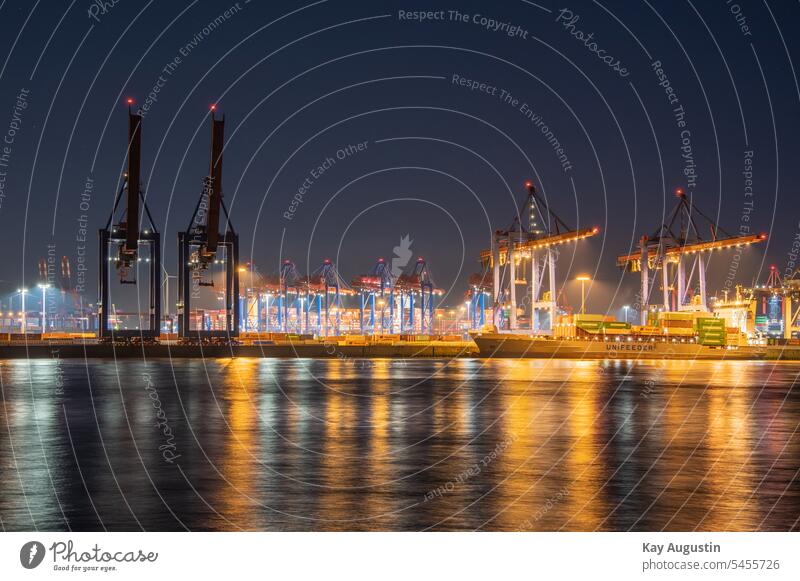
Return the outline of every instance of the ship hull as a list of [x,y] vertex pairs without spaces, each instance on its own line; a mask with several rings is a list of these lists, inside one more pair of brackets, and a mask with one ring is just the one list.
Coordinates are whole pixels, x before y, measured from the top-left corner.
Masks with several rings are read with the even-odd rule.
[[484,333],[473,336],[481,357],[551,358],[588,359],[725,359],[764,359],[765,349],[757,347],[737,347],[731,348],[713,347],[690,343],[651,341],[646,339],[629,341],[578,340],[535,338],[529,336],[500,333]]

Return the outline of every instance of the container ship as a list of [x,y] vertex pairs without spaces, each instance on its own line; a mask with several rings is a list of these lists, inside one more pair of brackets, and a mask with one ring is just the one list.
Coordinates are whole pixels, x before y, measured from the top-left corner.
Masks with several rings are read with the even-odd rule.
[[651,312],[646,325],[632,325],[607,316],[586,314],[562,318],[554,327],[552,335],[537,335],[521,332],[499,332],[495,329],[479,331],[472,335],[482,357],[555,358],[602,359],[613,358],[632,359],[763,359],[767,350],[762,346],[749,345],[745,334],[735,327],[727,327],[725,319],[716,317],[711,312],[689,312]]

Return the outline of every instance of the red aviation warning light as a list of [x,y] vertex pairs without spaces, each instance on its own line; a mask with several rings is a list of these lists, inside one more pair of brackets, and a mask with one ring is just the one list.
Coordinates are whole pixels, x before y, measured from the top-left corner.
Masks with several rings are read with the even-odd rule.
[[684,197],[684,192],[683,188],[676,188],[675,193],[676,196],[679,197]]
[[210,107],[210,111],[214,112],[215,110],[216,112],[217,105],[215,104],[211,104]]

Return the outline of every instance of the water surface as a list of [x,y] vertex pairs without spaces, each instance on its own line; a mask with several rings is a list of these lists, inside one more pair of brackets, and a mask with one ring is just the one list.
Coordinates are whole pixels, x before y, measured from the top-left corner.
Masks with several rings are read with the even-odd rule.
[[0,518],[4,530],[794,530],[800,516],[800,397],[794,387],[800,364],[765,362],[656,362],[541,360],[323,360],[243,358],[175,361],[45,360],[0,362],[2,389],[0,424]]

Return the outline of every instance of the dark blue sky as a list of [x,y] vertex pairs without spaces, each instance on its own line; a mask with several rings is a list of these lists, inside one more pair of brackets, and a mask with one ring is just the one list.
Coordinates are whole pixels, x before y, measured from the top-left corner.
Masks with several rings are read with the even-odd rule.
[[[743,226],[770,234],[768,245],[746,251],[735,281],[749,284],[771,262],[785,269],[800,220],[797,129],[800,94],[794,71],[800,8],[794,2],[526,2],[365,2],[168,1],[104,3],[8,0],[0,3],[0,35],[4,58],[0,72],[0,133],[12,140],[0,161],[0,242],[6,250],[0,273],[5,290],[36,283],[36,264],[52,244],[77,265],[79,217],[88,217],[86,296],[95,300],[97,228],[105,224],[124,163],[127,124],[123,99],[130,96],[146,107],[143,164],[148,203],[164,239],[166,266],[175,273],[175,233],[187,225],[208,165],[208,104],[216,102],[228,120],[223,192],[242,242],[242,260],[253,259],[262,273],[275,272],[281,257],[292,257],[303,270],[333,257],[346,279],[369,269],[379,256],[391,257],[402,236],[410,234],[412,253],[427,258],[438,286],[453,290],[452,301],[459,300],[468,274],[478,270],[476,255],[488,245],[491,229],[509,224],[527,178],[535,181],[560,215],[573,226],[599,226],[603,233],[560,262],[562,278],[589,271],[595,275],[594,308],[632,301],[638,279],[617,271],[614,258],[659,224],[676,187],[688,187],[696,203],[734,234]],[[710,291],[722,287],[731,258],[721,253],[710,270]],[[745,157],[752,155],[753,197],[745,197]],[[90,200],[80,208],[87,178],[92,184]],[[304,182],[308,185],[291,214],[291,201]],[[436,11],[421,23],[408,13]],[[453,80],[477,81],[475,91]],[[578,287],[567,286],[574,304]]]

